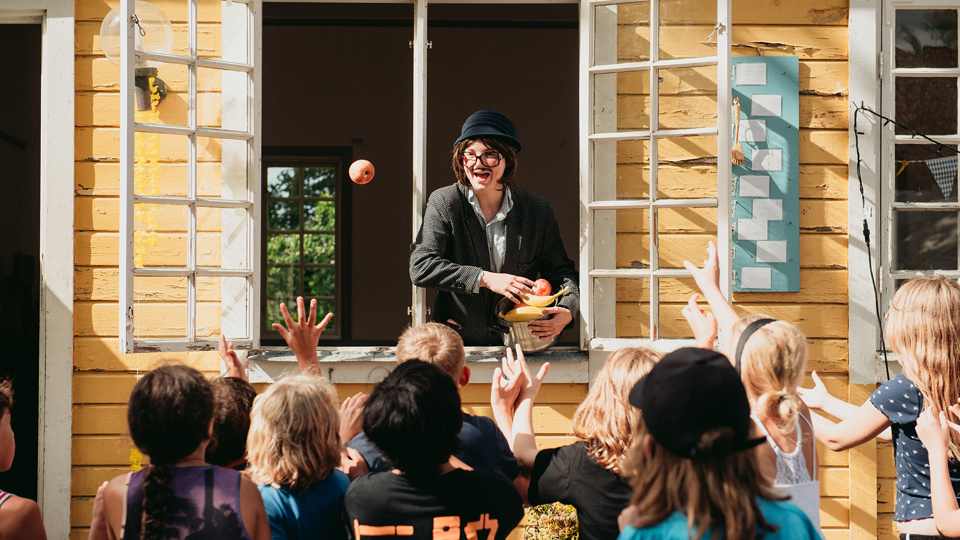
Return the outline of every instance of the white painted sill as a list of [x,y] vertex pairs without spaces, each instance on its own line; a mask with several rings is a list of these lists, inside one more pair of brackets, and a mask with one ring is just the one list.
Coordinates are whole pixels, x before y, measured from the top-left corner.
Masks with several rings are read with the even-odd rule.
[[[334,384],[377,383],[385,377],[396,363],[395,347],[345,347],[341,348],[317,348],[323,375]],[[543,363],[549,361],[551,365],[547,383],[578,383],[585,384],[589,382],[588,352],[575,347],[554,347],[527,357],[534,374]],[[248,372],[251,383],[272,383],[284,375],[298,373],[297,361],[288,348],[280,347],[264,347],[249,357],[251,361]],[[505,351],[504,347],[466,347],[467,361],[471,371],[471,381],[475,383],[489,383],[492,379],[494,369],[499,366]]]

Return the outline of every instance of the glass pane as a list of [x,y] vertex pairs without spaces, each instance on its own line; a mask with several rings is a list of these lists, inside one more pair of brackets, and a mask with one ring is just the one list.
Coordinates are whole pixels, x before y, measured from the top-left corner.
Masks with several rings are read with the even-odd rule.
[[142,195],[163,195],[184,196],[188,195],[188,168],[187,161],[189,140],[186,136],[137,132],[134,136],[134,193]]
[[717,198],[717,136],[697,136],[690,137],[658,139],[658,177],[657,182],[658,198]]
[[[935,77],[931,78],[909,77],[896,77],[896,121],[914,131],[928,135],[951,134],[957,133],[957,102],[958,98],[957,77]],[[910,134],[906,129],[896,127],[896,134]]]
[[304,241],[303,262],[306,264],[331,264],[336,262],[336,246],[335,235],[331,234],[304,234]]
[[[935,145],[917,145],[897,144],[895,152],[895,185],[897,202],[957,201],[957,177],[955,166],[957,157],[950,147],[943,149]],[[946,167],[936,160],[945,158],[948,162],[953,159],[954,168]]]
[[957,211],[896,211],[894,215],[896,230],[896,258],[898,270],[956,270],[958,252]]
[[649,70],[614,74],[599,74],[593,77],[595,103],[594,112],[594,133],[602,133],[650,130]]
[[336,205],[335,201],[327,200],[319,201],[308,201],[304,203],[304,229],[309,230],[324,231],[328,231],[332,232],[336,230]]
[[[252,194],[249,188],[249,165],[248,160],[250,145],[247,141],[206,137],[197,137],[197,152],[198,170],[207,167],[210,177],[202,180],[208,183],[215,183],[220,186],[219,196],[225,199],[236,200],[252,200]],[[208,191],[212,188],[203,188]]]
[[659,267],[664,268],[683,268],[683,260],[689,260],[698,262],[702,260],[708,242],[716,238],[718,217],[716,208],[664,208],[658,210],[657,226],[660,249],[659,254]]
[[300,226],[299,203],[295,201],[270,201],[267,203],[268,211],[268,229],[273,231],[286,230],[299,230]]
[[296,197],[300,195],[300,186],[299,169],[295,167],[267,167],[267,187],[269,196],[273,198],[285,198]]
[[268,267],[267,271],[266,298],[278,298],[295,297],[303,293],[300,287],[300,266],[286,266],[284,267]]
[[136,339],[179,338],[186,338],[187,306],[185,302],[134,302],[133,306],[134,316],[134,335]]
[[650,60],[650,3],[645,1],[594,7],[595,23],[594,34],[596,38],[594,46],[594,65],[598,65],[646,61]]
[[594,185],[593,199],[598,201],[622,199],[642,199],[649,198],[649,141],[602,141],[593,143],[594,150],[593,161]]
[[188,210],[186,206],[159,204],[140,204],[134,204],[134,229],[133,234],[135,267],[186,267],[187,257]]
[[628,210],[599,210],[594,213],[593,230],[597,239],[615,238],[615,246],[610,246],[605,242],[599,242],[594,251],[594,267],[600,269],[628,268],[645,269],[650,268],[650,238],[649,209],[630,209]]
[[661,60],[717,56],[717,38],[714,29],[717,22],[717,0],[660,0],[659,4],[660,30],[659,35],[660,47],[659,56]]
[[[597,324],[597,337],[614,338],[651,338],[650,327],[650,297],[649,280],[637,278],[624,279],[604,278],[602,284],[597,282],[597,288],[604,291],[603,299],[606,304],[610,292],[616,292],[614,313],[605,316],[606,320],[603,325]],[[598,303],[602,298],[598,297]]]
[[[694,335],[689,325],[681,312],[692,295],[700,292],[693,279],[659,279],[659,290],[660,313],[659,322],[659,337],[666,339],[693,339]],[[710,311],[705,301],[700,301],[700,308],[705,311]]]
[[717,126],[717,107],[716,66],[708,67],[659,70],[659,129],[682,129],[712,127]]
[[309,267],[304,270],[304,279],[305,285],[303,293],[312,297],[325,297],[334,298],[336,291],[336,267]]
[[252,270],[252,262],[247,255],[248,251],[248,228],[252,223],[248,209],[240,208],[220,208],[198,207],[198,230],[197,241],[198,245],[197,262],[198,266],[205,267]]
[[300,254],[300,236],[295,234],[270,234],[267,240],[267,262],[274,264],[299,264],[301,259]]
[[337,167],[306,167],[303,169],[304,183],[304,197],[333,197],[335,194],[336,176]]
[[[152,67],[137,67],[135,71],[135,96],[136,120],[143,123],[182,126],[189,126],[188,101],[188,66],[180,64],[158,63],[151,63]],[[198,113],[203,109],[198,108]]]
[[185,302],[187,298],[187,290],[188,282],[186,277],[174,276],[135,276],[134,281],[134,301],[138,303],[145,302]]
[[896,46],[895,65],[899,68],[945,68],[958,67],[958,26],[957,9],[931,10],[897,10],[895,15],[896,23]]

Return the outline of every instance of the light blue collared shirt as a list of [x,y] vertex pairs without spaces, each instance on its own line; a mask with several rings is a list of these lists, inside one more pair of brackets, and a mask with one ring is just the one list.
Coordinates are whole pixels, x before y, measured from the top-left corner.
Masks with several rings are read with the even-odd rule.
[[[493,271],[499,272],[505,255],[506,242],[505,233],[505,219],[513,205],[512,195],[510,189],[506,187],[500,209],[490,222],[486,221],[476,195],[472,189],[467,190],[467,197],[486,233],[488,252],[491,265]],[[474,293],[479,292],[479,287],[483,272],[482,268],[476,278],[473,289]]]

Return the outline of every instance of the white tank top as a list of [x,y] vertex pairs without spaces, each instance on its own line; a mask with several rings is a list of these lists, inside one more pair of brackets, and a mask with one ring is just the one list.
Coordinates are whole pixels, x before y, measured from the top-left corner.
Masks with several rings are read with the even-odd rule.
[[750,416],[766,437],[776,456],[776,463],[777,473],[774,486],[781,494],[789,496],[789,502],[800,508],[807,516],[823,537],[820,528],[820,493],[819,482],[816,478],[817,461],[814,454],[814,476],[812,477],[806,466],[806,461],[803,451],[803,443],[800,419],[802,418],[809,428],[812,435],[812,427],[803,415],[798,415],[795,428],[798,435],[798,440],[796,446],[792,452],[784,452],[776,443],[762,422],[755,415]]

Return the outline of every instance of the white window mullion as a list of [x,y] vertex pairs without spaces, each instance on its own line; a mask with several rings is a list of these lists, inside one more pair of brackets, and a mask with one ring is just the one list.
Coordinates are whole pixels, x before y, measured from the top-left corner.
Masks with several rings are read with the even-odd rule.
[[717,100],[718,104],[717,143],[718,166],[717,191],[718,204],[717,219],[718,262],[720,270],[720,288],[725,298],[732,302],[732,252],[728,247],[732,246],[733,206],[732,152],[731,114],[732,102],[732,40],[732,0],[717,0],[717,24],[715,28],[717,40]]
[[[427,123],[427,53],[428,47],[427,24],[427,0],[415,0],[413,47],[413,161],[412,165],[413,175],[412,197],[413,213],[413,239],[418,234],[422,220],[422,214],[426,198],[426,145]],[[411,285],[412,291],[411,308],[410,312],[413,325],[423,324],[427,321],[426,289]]]
[[[248,201],[258,201],[262,192],[261,161],[261,124],[262,104],[261,89],[262,17],[262,3],[257,0],[250,4],[247,13],[247,55],[244,63],[253,65],[253,69],[248,71],[247,86],[248,95],[254,98],[247,100],[248,131],[254,136],[248,143],[247,161],[248,181]],[[247,263],[253,271],[251,277],[247,279],[247,297],[251,303],[248,309],[246,335],[251,336],[251,348],[259,347],[261,320],[261,288],[260,284],[262,263],[261,256],[261,205],[250,206],[247,213],[248,246]]]
[[135,75],[135,50],[134,0],[120,0],[120,18],[124,36],[120,59],[120,82],[121,90],[120,125],[122,135],[120,139],[121,176],[120,189],[120,209],[121,213],[119,251],[120,266],[119,277],[119,322],[119,347],[122,352],[133,352],[134,344],[134,248],[135,209],[134,204],[134,173]]
[[[654,204],[657,200],[659,159],[658,145],[659,117],[659,72],[655,64],[659,59],[658,53],[660,49],[659,30],[659,0],[650,0],[650,34],[649,45],[650,59],[653,65],[649,71],[649,100],[650,122],[649,127],[651,134],[649,142],[649,186],[651,206],[649,213],[649,246],[650,268],[653,273],[659,269],[659,253],[658,212]],[[649,286],[650,293],[649,306],[649,325],[650,339],[655,342],[658,338],[659,328],[659,280],[651,275]]]
[[191,343],[196,342],[196,327],[197,295],[196,291],[197,247],[197,136],[197,82],[198,72],[196,60],[198,55],[197,44],[197,0],[190,0],[188,8],[189,48],[190,57],[194,60],[188,65],[188,124],[192,132],[189,136],[188,155],[188,198],[192,201],[188,208],[188,239],[187,266],[192,271],[188,277],[187,298],[187,341]]

